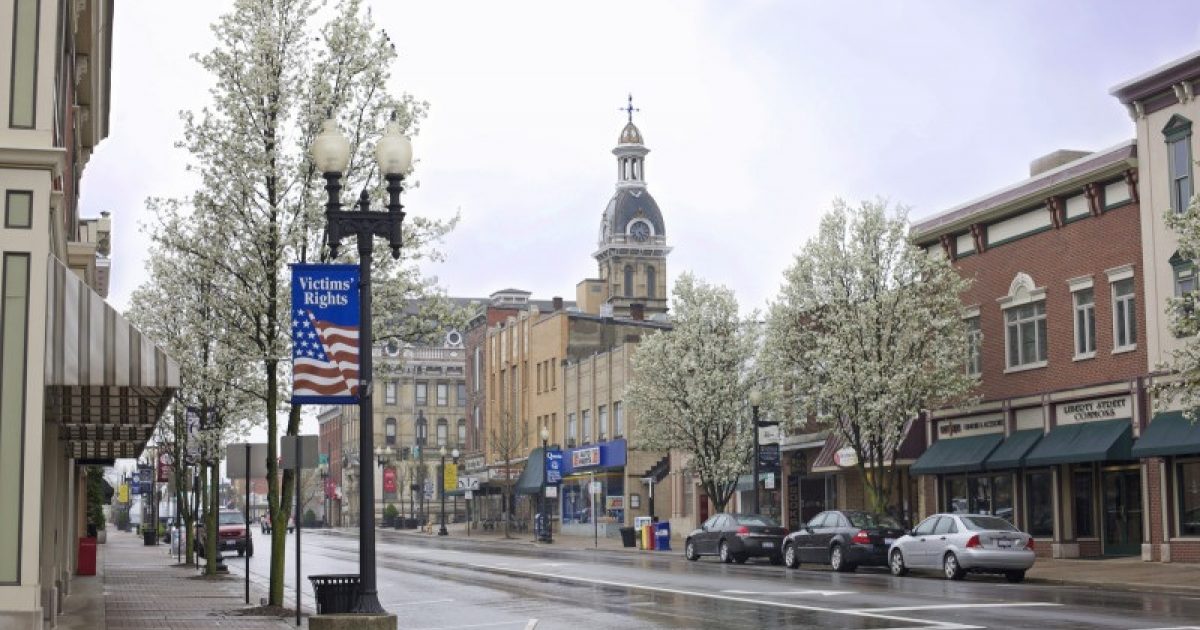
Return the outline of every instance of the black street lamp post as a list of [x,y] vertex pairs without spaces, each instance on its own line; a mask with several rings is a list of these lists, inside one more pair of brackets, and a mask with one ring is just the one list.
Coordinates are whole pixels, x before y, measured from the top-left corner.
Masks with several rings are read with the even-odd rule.
[[[393,259],[399,259],[402,243],[402,223],[405,215],[400,200],[403,177],[411,167],[412,149],[409,140],[403,136],[394,116],[376,147],[377,164],[386,181],[388,197],[387,212],[371,211],[367,192],[363,192],[355,210],[344,211],[340,201],[341,179],[350,159],[350,142],[339,132],[335,119],[326,120],[312,147],[312,159],[327,181],[326,228],[330,259],[336,259],[343,236],[355,236],[359,255],[360,293],[359,385],[357,391],[359,401],[360,440],[359,451],[364,458],[373,453],[372,359],[372,300],[371,267],[374,237],[388,238]],[[359,476],[360,587],[353,611],[359,613],[383,613],[376,588],[375,529],[373,494],[374,467],[361,464]]]
[[756,388],[751,390],[749,395],[752,412],[753,450],[753,499],[752,510],[754,514],[760,514],[760,494],[759,489],[760,471],[759,452],[760,448],[759,439],[759,407],[761,403],[761,392]]
[[540,510],[546,530],[546,543],[552,543],[552,519],[547,509],[546,493],[547,485],[546,472],[547,466],[548,440],[550,436],[548,427],[543,426],[540,431],[540,435],[542,442],[543,470],[542,473],[542,484],[539,503],[541,507]]
[[439,450],[440,455],[439,478],[440,510],[440,526],[438,532],[438,536],[448,536],[448,531],[446,525],[445,496],[445,468],[447,452],[443,444]]

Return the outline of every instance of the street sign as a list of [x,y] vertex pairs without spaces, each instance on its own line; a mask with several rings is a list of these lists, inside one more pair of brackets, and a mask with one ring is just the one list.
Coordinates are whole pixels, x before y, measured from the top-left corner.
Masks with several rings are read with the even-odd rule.
[[430,479],[426,479],[423,485],[423,495],[426,500],[431,500],[435,497],[435,493],[434,482]]
[[545,451],[545,483],[548,485],[556,485],[561,483],[562,477],[563,454],[561,450],[554,449]]
[[547,485],[545,488],[545,498],[557,498],[558,494],[558,485]]
[[312,469],[316,467],[318,450],[317,435],[302,435],[298,436],[285,436],[281,437],[280,451],[282,456],[281,467],[288,470],[296,469],[296,440],[300,442],[300,469]]
[[458,478],[457,487],[459,489],[468,491],[479,490],[480,486],[480,481],[477,477],[469,476],[463,476]]
[[465,499],[469,501],[473,499],[473,491],[470,490],[466,490],[464,494]]
[[456,490],[458,483],[458,465],[452,462],[445,463],[443,474],[443,490],[447,492]]
[[767,471],[771,471],[778,470],[780,465],[780,446],[777,444],[766,444],[759,447],[759,465],[762,470]]
[[764,426],[759,428],[759,436],[760,444],[777,444],[780,440],[780,429],[778,425],[773,425],[771,426]]
[[318,456],[318,466],[328,466],[329,462],[329,455],[325,453],[320,453]]
[[[267,443],[239,443],[229,445],[227,450],[226,473],[230,479],[252,479],[265,478],[267,474]],[[247,461],[247,452],[250,456]],[[247,471],[247,462],[250,466]]]

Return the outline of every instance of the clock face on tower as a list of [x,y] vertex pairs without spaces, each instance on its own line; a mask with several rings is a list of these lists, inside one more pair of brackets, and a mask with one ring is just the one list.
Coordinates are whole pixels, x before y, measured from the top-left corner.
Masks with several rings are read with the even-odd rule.
[[650,235],[650,226],[643,221],[637,221],[632,224],[629,229],[629,232],[631,236],[635,241],[642,242],[646,241]]

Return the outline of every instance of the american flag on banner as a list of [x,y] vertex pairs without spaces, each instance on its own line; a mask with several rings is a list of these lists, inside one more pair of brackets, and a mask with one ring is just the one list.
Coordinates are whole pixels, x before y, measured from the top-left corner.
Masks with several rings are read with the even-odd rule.
[[319,264],[293,264],[292,269],[292,303],[293,381],[292,402],[298,404],[352,404],[357,402],[359,386],[360,336],[359,305],[359,281],[357,265]]
[[359,332],[357,328],[341,327],[329,322],[318,320],[311,311],[295,310],[293,325],[293,396],[357,396],[359,360]]

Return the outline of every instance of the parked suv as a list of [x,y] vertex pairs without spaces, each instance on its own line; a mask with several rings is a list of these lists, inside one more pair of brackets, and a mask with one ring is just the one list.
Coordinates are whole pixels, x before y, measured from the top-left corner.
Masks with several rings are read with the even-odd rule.
[[[229,509],[223,509],[218,512],[217,518],[218,522],[217,541],[220,550],[235,549],[238,556],[253,555],[253,542],[247,527],[247,521],[240,511]],[[207,541],[207,535],[205,529],[205,519],[202,518],[197,525],[197,553],[204,558],[206,553],[205,545]]]

